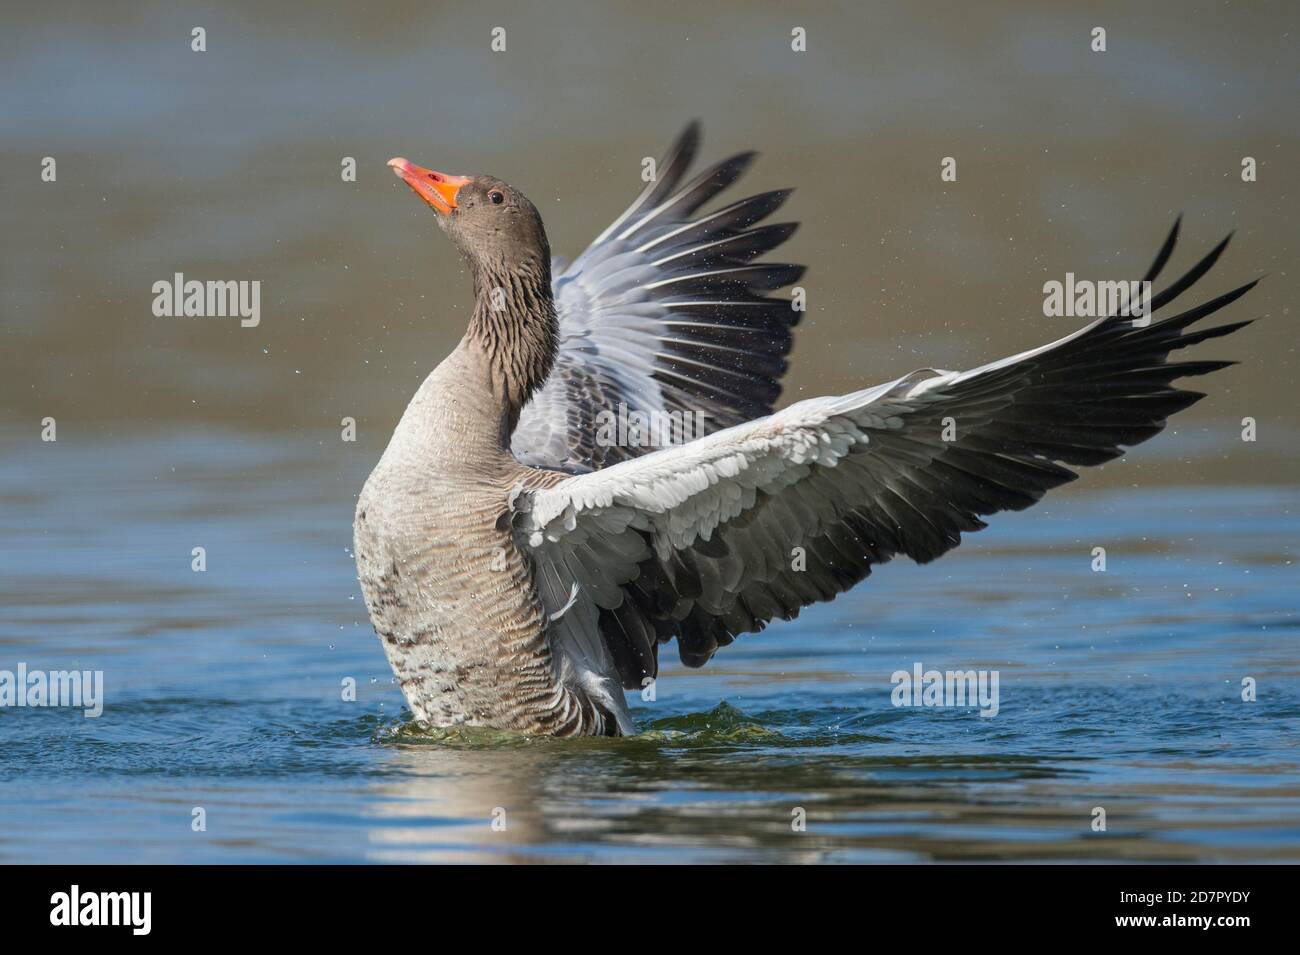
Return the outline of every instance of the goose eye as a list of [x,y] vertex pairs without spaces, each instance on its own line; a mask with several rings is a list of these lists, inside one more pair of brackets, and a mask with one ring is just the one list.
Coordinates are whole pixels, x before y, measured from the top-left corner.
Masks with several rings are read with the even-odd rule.
[[489,200],[493,204],[499,205],[503,203],[505,198],[503,193],[499,191],[491,191],[488,195]]

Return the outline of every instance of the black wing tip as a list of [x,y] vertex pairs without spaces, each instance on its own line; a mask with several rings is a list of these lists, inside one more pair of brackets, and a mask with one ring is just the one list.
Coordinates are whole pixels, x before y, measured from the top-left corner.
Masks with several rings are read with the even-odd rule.
[[[1175,248],[1180,234],[1184,214],[1180,212],[1176,217],[1172,227],[1155,260],[1143,280],[1152,281],[1157,277],[1167,263]],[[1237,229],[1228,232],[1194,268],[1178,284],[1193,276],[1192,281],[1201,276],[1215,264],[1235,236]]]
[[675,149],[689,145],[690,152],[694,152],[702,139],[702,124],[700,118],[692,118],[680,132],[674,144]]
[[1143,278],[1144,281],[1154,281],[1168,262],[1176,245],[1180,232],[1183,215],[1181,211],[1177,216],[1169,233],[1160,248],[1154,261]]
[[1180,211],[1176,216],[1170,230],[1165,243],[1171,250],[1176,244],[1181,234],[1181,230],[1184,219],[1184,213]]
[[1255,288],[1260,279],[1255,279],[1219,296],[1215,301],[1218,308],[1224,307],[1234,302]]
[[714,165],[709,172],[715,173],[727,169],[735,168],[738,174],[745,172],[759,155],[757,150],[743,150],[725,158]]
[[[702,128],[700,120],[696,118],[691,120],[681,131],[676,138],[662,156],[661,162],[668,166],[680,163],[680,173],[686,172],[693,163],[699,152],[702,136]],[[651,189],[656,184],[650,183]]]
[[778,263],[760,262],[755,265],[776,271],[779,270],[782,277],[787,275],[792,277],[788,281],[783,282],[780,288],[791,286],[801,280],[807,272],[808,266],[803,264],[793,263]]
[[731,205],[729,209],[754,206],[759,207],[762,211],[744,224],[743,228],[750,228],[771,216],[785,204],[794,192],[794,188],[782,188],[754,194],[737,201]]
[[[1165,307],[1180,296],[1202,278],[1216,264],[1235,234],[1234,230],[1229,233],[1193,266],[1187,273],[1154,296],[1150,304],[1152,312]],[[1168,241],[1143,280],[1153,281],[1167,260],[1172,249],[1171,245]],[[1233,299],[1253,287],[1252,283],[1232,293]],[[1231,298],[1218,304],[1226,304]]]

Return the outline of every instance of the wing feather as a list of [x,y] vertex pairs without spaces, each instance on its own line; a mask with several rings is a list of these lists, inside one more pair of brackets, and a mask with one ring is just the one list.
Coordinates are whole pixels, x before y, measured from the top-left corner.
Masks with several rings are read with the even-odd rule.
[[742,176],[757,154],[747,152],[725,159],[691,179],[686,178],[699,148],[699,125],[692,122],[658,165],[658,178],[570,265],[555,264],[553,290],[560,322],[560,349],[551,376],[522,412],[512,439],[512,451],[523,464],[577,474],[595,470],[641,454],[647,449],[595,440],[602,413],[697,413],[693,430],[712,431],[768,414],[778,396],[799,313],[789,301],[768,296],[799,280],[803,266],[754,261],[785,242],[798,226],[792,223],[757,225],[781,207],[791,190],[771,191],[743,199],[695,218],[697,212]]
[[[1168,361],[1171,352],[1245,327],[1245,320],[1189,332],[1190,325],[1230,305],[1253,287],[1252,282],[1161,321],[1107,316],[1056,342],[960,373],[926,369],[854,394],[805,400],[772,415],[709,434],[683,446],[662,449],[531,492],[513,518],[518,538],[540,565],[562,561],[575,544],[613,533],[641,541],[645,549],[613,552],[583,572],[602,575],[605,610],[615,619],[600,626],[626,686],[639,686],[658,664],[646,635],[660,642],[676,636],[683,661],[698,666],[740,633],[761,630],[771,618],[790,618],[809,603],[829,599],[870,574],[871,567],[901,554],[923,563],[943,555],[997,511],[1023,509],[1077,476],[1072,467],[1106,462],[1162,431],[1169,416],[1200,400],[1202,393],[1173,386],[1178,378],[1208,374],[1232,363],[1221,361]],[[1210,269],[1226,247],[1226,240],[1152,300],[1153,308],[1168,306]],[[1177,222],[1148,274],[1154,276],[1169,260],[1178,231]],[[606,606],[616,590],[618,606]]]

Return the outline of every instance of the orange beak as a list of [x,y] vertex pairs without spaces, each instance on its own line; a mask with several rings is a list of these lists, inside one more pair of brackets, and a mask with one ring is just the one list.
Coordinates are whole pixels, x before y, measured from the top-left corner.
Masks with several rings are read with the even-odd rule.
[[442,215],[450,214],[457,206],[456,196],[460,188],[472,181],[469,177],[448,175],[420,167],[399,156],[390,160],[387,165],[393,168],[396,175],[400,178],[421,198]]

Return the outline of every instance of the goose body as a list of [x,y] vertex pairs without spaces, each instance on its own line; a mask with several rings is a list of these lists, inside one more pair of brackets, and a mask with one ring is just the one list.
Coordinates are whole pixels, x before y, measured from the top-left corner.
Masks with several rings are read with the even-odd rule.
[[[1107,316],[1056,342],[962,373],[928,368],[853,394],[806,400],[772,413],[798,313],[772,293],[798,280],[802,267],[753,261],[789,237],[793,224],[759,225],[789,193],[764,193],[700,215],[697,211],[738,177],[753,156],[742,153],[686,181],[699,138],[692,125],[660,165],[660,178],[570,266],[553,268],[542,221],[529,200],[498,179],[445,176],[396,159],[390,165],[435,211],[474,275],[475,309],[465,338],[418,389],[357,501],[354,536],[358,575],[373,624],[414,715],[435,726],[482,725],[540,735],[622,735],[635,731],[623,694],[656,678],[659,644],[676,639],[682,662],[698,667],[734,638],[843,592],[898,553],[923,563],[942,555],[996,511],[1024,508],[1077,475],[1068,467],[1103,463],[1162,430],[1167,417],[1203,396],[1173,387],[1173,379],[1212,372],[1230,361],[1168,361],[1169,352],[1236,330],[1247,321],[1192,331],[1189,326],[1246,293],[1249,284],[1180,314],[1146,320]],[[627,412],[698,414],[712,432],[681,445],[657,448],[608,441],[600,423]],[[1227,240],[1153,300],[1152,313],[1165,308],[1214,265]],[[1154,281],[1174,250],[1177,223],[1145,278]]]
[[601,733],[606,714],[595,712],[586,695],[560,681],[546,633],[547,622],[527,559],[504,520],[514,487],[544,487],[549,475],[521,465],[492,436],[501,433],[487,363],[471,342],[463,342],[425,381],[406,410],[389,445],[360,495],[353,527],[359,576],[374,626],[401,687],[417,717],[437,727],[466,723],[511,728],[538,735]]

